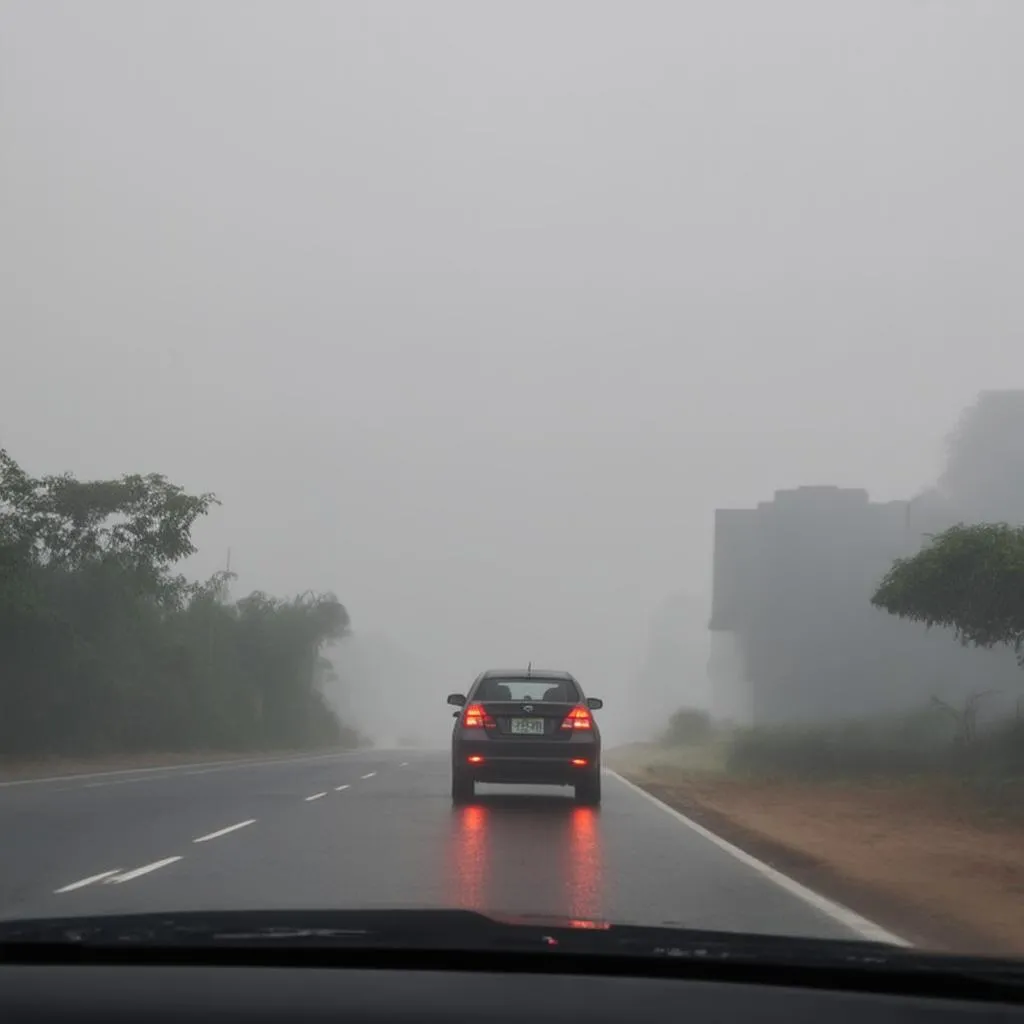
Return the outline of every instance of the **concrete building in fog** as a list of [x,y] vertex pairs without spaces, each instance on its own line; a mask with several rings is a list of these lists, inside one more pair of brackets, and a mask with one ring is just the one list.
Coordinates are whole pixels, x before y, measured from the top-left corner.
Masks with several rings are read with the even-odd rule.
[[984,391],[962,415],[947,441],[946,465],[935,486],[907,501],[873,503],[865,490],[820,486],[781,491],[752,509],[718,509],[715,521],[710,673],[714,690],[713,708],[742,720],[764,722],[813,719],[917,708],[934,696],[959,705],[968,694],[995,691],[985,702],[988,713],[1010,712],[1024,693],[1024,676],[1011,651],[962,648],[948,631],[896,619],[870,605],[870,596],[895,558],[914,554],[928,537],[956,523],[1001,522],[1024,525],[1024,390]]
[[[721,690],[715,704],[736,706],[739,718],[756,722],[804,721],[907,709],[936,696],[955,701],[978,689],[978,674],[1002,676],[1019,686],[1019,672],[1004,652],[968,651],[958,646],[947,632],[898,620],[869,605],[872,592],[895,558],[917,552],[925,535],[948,526],[945,510],[926,498],[875,504],[864,490],[816,486],[781,491],[752,509],[725,509],[716,511],[711,631],[728,634],[727,646],[716,635],[710,667],[714,685]],[[734,664],[724,671],[715,658],[725,647],[732,651]]]
[[663,731],[671,714],[683,707],[710,708],[710,694],[708,672],[707,601],[694,594],[679,591],[660,603],[651,619],[644,660],[633,681],[634,699],[627,701],[616,717],[622,723],[624,735],[631,739],[649,739]]

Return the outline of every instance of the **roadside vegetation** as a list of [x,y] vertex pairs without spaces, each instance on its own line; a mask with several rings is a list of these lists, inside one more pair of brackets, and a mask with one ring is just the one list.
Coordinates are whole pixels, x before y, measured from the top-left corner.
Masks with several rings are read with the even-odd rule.
[[1010,807],[1024,811],[1024,723],[1016,719],[997,721],[980,730],[973,725],[976,702],[960,710],[936,701],[931,707],[900,715],[799,726],[754,727],[735,731],[730,738],[726,768],[735,775],[763,778],[793,778],[811,781],[906,779],[938,778],[958,781],[976,788],[976,797],[1009,801]]
[[[698,709],[679,709],[655,743],[631,745],[630,763],[702,775],[715,774],[741,779],[817,782],[906,780],[955,782],[987,806],[1005,804],[1005,810],[1024,814],[1024,721],[1017,718],[997,720],[979,729],[974,721],[981,701],[973,700],[959,710],[936,700],[929,706],[902,714],[810,724],[744,727],[715,721]],[[702,725],[692,728],[699,715]]]
[[[664,764],[674,761],[665,752],[688,753],[679,763],[714,765],[733,776],[817,781],[943,778],[977,786],[978,795],[1005,800],[1024,815],[1024,699],[1009,700],[1012,713],[1001,718],[982,718],[992,691],[979,691],[956,707],[938,698],[903,713],[802,724],[743,727],[715,722],[702,709],[682,708],[674,713],[650,754]],[[960,644],[979,647],[1008,646],[1024,659],[1024,530],[996,523],[977,526],[958,525],[938,535],[914,557],[896,560],[870,600],[874,605],[907,620],[951,629]],[[718,756],[701,760],[693,752],[714,749]],[[1024,674],[1019,697],[1024,698]]]
[[348,633],[349,614],[333,594],[306,594],[285,600],[257,592],[236,601],[228,598],[228,572],[199,583],[186,580],[175,567],[196,550],[191,539],[192,526],[217,502],[212,494],[190,495],[158,474],[124,476],[116,480],[80,481],[69,475],[32,477],[0,449],[0,762],[193,751],[261,751],[355,744],[359,737],[325,704],[320,687],[331,671],[322,650]]

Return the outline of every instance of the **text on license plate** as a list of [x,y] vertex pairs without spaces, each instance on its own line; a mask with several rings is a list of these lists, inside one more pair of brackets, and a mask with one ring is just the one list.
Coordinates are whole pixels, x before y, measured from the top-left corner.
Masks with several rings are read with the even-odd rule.
[[532,719],[519,719],[513,718],[510,723],[512,733],[522,735],[544,735],[544,721],[542,718]]

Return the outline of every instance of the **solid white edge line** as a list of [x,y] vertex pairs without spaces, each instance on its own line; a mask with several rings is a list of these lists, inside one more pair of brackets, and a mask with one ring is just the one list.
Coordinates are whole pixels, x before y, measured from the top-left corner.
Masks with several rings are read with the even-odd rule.
[[146,865],[125,873],[116,875],[107,879],[103,884],[119,884],[136,878],[183,859],[180,855],[167,858]]
[[370,772],[361,776],[361,779],[368,779],[375,776],[377,774],[374,770],[374,772]]
[[321,798],[327,795],[325,791],[304,798],[305,802],[310,802]]
[[192,843],[202,843],[225,835],[255,823],[257,819],[248,819],[209,834],[193,839]]
[[89,779],[137,774],[150,774],[158,772],[179,773],[185,769],[208,768],[226,769],[306,762],[351,756],[367,752],[370,748],[355,748],[355,749],[325,754],[263,759],[233,759],[218,761],[144,767],[81,773],[13,780],[0,781],[0,789],[35,784],[55,782],[70,782]]
[[54,890],[55,894],[63,893],[78,889],[117,874],[121,869],[117,868],[88,877]]
[[852,910],[819,894],[728,842],[613,770],[605,769],[607,773],[704,838],[791,894],[867,940],[905,947],[912,946],[908,941],[890,932]]
[[349,784],[346,784],[335,787],[335,791],[343,791],[349,788]]

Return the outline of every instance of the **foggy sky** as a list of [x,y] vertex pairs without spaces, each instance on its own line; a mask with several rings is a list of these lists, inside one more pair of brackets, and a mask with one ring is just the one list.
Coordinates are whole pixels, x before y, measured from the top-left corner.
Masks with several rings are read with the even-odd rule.
[[230,544],[240,590],[335,589],[359,628],[383,632],[462,684],[486,666],[532,661],[577,671],[591,694],[618,694],[644,661],[650,618],[670,593],[708,594],[714,507],[752,505],[782,487],[824,483],[867,487],[877,500],[908,496],[939,473],[943,436],[979,389],[1020,386],[1024,372],[1022,65],[1023,4],[1016,0],[768,0],[686,2],[201,0],[5,0],[0,6],[0,442],[31,471],[97,476],[156,470],[225,502],[199,529],[195,575],[218,569]]

